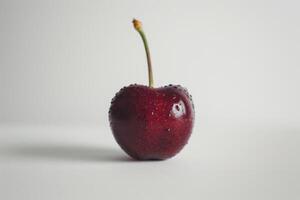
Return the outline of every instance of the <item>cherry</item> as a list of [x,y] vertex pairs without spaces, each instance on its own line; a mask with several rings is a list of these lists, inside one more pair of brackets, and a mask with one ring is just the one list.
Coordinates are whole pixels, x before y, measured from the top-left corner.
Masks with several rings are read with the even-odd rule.
[[187,90],[179,85],[171,85],[155,88],[153,86],[153,75],[149,49],[145,35],[143,31],[141,22],[134,18],[133,23],[135,28],[142,38],[145,47],[147,58],[148,68],[149,86],[139,85],[135,84],[124,87],[118,92],[112,100],[109,112],[109,117],[111,129],[117,142],[124,151],[133,158],[139,160],[163,160],[174,156],[184,147],[190,137],[193,128],[195,115],[193,101]]

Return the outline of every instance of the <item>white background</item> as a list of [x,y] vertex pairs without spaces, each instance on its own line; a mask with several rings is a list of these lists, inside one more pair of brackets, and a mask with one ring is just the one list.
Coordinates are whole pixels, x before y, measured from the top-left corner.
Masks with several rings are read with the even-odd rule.
[[[300,104],[300,57],[300,5],[298,1],[270,1],[266,0],[230,1],[102,1],[40,1],[0,0],[0,199],[186,199],[300,199]],[[141,20],[148,38],[153,61],[155,87],[159,87],[170,83],[183,85],[188,88],[193,97],[196,110],[196,120],[194,132],[189,143],[181,153],[173,159],[161,162],[131,162],[115,143],[109,128],[107,115],[111,99],[120,88],[132,83],[147,84],[147,72],[145,55],[141,40],[132,27],[131,21],[134,16]]]

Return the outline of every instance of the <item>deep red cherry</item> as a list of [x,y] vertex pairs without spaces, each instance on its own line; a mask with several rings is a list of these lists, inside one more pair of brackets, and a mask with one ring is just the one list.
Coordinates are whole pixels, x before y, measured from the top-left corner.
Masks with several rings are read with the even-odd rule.
[[186,89],[180,86],[173,86],[171,85],[159,88],[153,88],[141,85],[131,85],[120,90],[112,100],[109,112],[110,125],[115,139],[122,149],[134,159],[143,160],[155,159],[156,160],[161,160],[169,158],[177,154],[184,146],[187,142],[191,134],[194,122],[194,108],[192,100]]
[[186,89],[178,85],[176,86],[171,85],[154,89],[152,67],[149,49],[145,34],[142,28],[142,23],[134,18],[133,23],[134,27],[140,35],[143,41],[147,58],[149,86],[137,85],[131,85],[120,90],[112,100],[109,112],[109,119],[111,128],[114,136],[117,142],[124,151],[134,159],[143,160],[161,160],[169,158],[177,154],[184,146],[187,142],[192,132],[195,114],[192,99]]

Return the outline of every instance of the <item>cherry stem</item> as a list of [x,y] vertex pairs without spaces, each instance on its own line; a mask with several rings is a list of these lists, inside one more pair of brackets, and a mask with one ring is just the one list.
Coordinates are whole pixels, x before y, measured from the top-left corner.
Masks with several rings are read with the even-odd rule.
[[152,65],[151,62],[150,52],[147,41],[145,34],[142,28],[142,23],[139,21],[135,19],[132,20],[134,27],[140,35],[143,41],[144,46],[145,48],[147,59],[148,69],[148,73],[149,87],[153,87],[154,86],[153,79]]

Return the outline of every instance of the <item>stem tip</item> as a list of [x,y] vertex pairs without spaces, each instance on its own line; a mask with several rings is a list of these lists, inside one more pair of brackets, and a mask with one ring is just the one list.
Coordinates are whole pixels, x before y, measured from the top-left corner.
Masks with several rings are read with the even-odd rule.
[[133,23],[135,29],[138,31],[142,30],[142,25],[141,21],[137,20],[138,19],[133,19],[132,23]]

